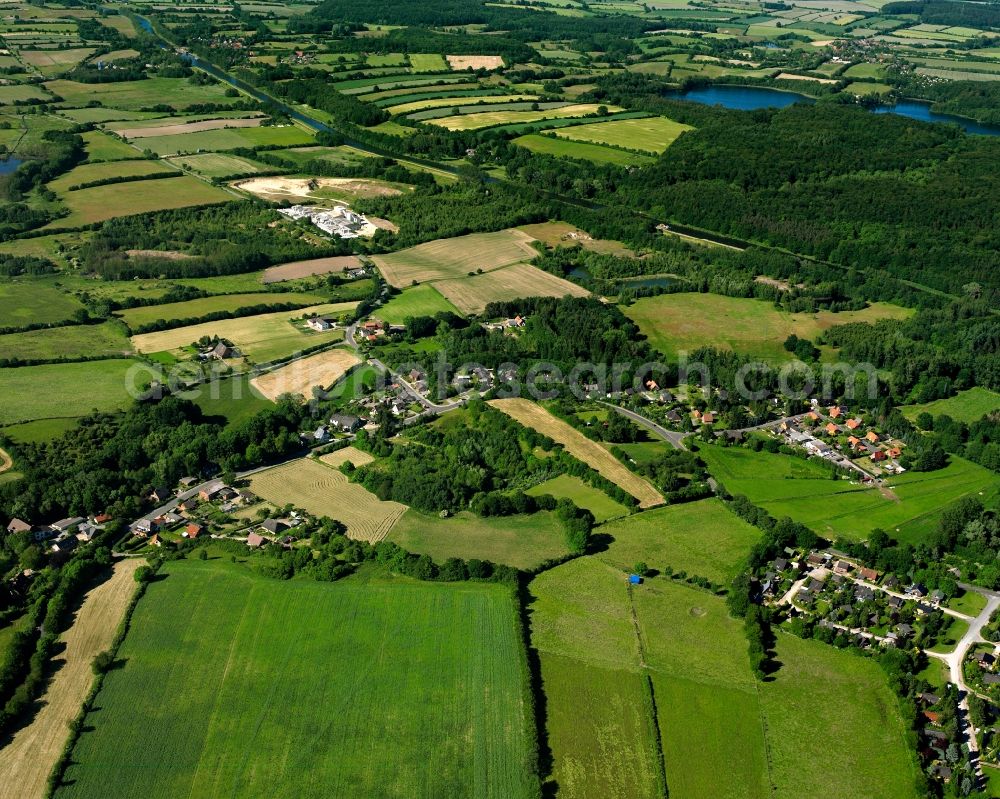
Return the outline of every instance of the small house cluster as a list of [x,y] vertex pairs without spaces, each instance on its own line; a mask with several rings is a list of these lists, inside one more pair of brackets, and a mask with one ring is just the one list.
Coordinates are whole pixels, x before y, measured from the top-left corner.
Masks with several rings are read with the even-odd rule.
[[37,543],[45,543],[51,553],[68,553],[76,549],[79,545],[92,541],[97,534],[104,529],[110,518],[106,513],[88,518],[80,517],[71,517],[43,526],[37,526],[18,518],[12,519],[6,529],[8,534],[19,534],[27,536]]

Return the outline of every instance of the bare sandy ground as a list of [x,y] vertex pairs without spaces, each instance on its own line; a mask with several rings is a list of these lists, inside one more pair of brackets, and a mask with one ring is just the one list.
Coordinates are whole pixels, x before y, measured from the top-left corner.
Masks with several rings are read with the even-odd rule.
[[341,178],[300,178],[278,177],[260,177],[234,182],[234,187],[268,199],[315,199],[315,193],[325,188],[336,189],[360,197],[376,197],[395,196],[402,193],[398,189],[369,180]]

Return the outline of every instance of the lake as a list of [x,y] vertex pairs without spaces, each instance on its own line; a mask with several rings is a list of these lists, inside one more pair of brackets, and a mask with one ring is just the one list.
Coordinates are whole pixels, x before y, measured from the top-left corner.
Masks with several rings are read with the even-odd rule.
[[9,174],[15,171],[23,162],[23,160],[12,157],[5,158],[0,158],[0,175]]
[[[755,110],[763,108],[783,108],[796,103],[815,103],[814,98],[797,93],[756,86],[712,85],[694,89],[682,95],[682,99],[709,105],[715,105],[738,110]],[[878,114],[892,113],[921,121],[959,124],[967,133],[982,135],[1000,135],[1000,128],[981,124],[969,119],[932,112],[928,103],[911,100],[901,100],[893,106],[877,106],[873,111]]]

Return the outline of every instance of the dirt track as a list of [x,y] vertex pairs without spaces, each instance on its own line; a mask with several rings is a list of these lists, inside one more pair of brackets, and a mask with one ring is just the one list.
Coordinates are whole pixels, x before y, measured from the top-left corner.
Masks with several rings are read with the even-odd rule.
[[66,649],[56,657],[57,670],[42,700],[42,706],[29,725],[17,731],[11,741],[0,750],[0,799],[40,799],[44,796],[48,776],[61,754],[69,735],[68,722],[76,717],[93,683],[94,676],[91,669],[93,658],[111,645],[122,617],[137,587],[133,577],[134,571],[145,562],[140,559],[129,559],[117,562],[111,578],[88,592],[72,626],[61,637]]

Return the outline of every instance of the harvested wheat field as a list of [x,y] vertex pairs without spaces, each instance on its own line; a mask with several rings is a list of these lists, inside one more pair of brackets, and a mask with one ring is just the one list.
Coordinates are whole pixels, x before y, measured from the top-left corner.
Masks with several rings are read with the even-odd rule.
[[589,292],[578,285],[527,264],[518,264],[460,279],[437,281],[432,286],[465,314],[480,314],[490,302],[511,300],[529,297],[540,297],[589,296]]
[[515,398],[488,401],[490,405],[507,414],[521,424],[548,436],[561,445],[572,455],[639,500],[641,509],[663,504],[664,500],[655,488],[646,480],[628,469],[600,444],[589,439],[565,422],[557,418],[536,403],[526,399]]
[[48,776],[61,755],[69,735],[68,723],[78,715],[94,680],[91,664],[95,656],[110,647],[126,609],[137,587],[133,574],[145,562],[140,559],[126,559],[115,564],[112,578],[88,592],[71,627],[61,636],[66,648],[57,659],[58,668],[43,697],[41,707],[29,725],[17,731],[12,738],[0,751],[0,799],[40,799],[45,796]]
[[504,230],[498,232],[474,234],[458,237],[437,240],[386,255],[376,256],[372,258],[388,282],[395,287],[402,288],[416,283],[462,277],[478,270],[487,271],[534,258],[538,254],[532,246],[533,238],[518,230]]
[[384,502],[361,486],[350,482],[338,469],[315,460],[307,458],[289,462],[256,474],[251,479],[251,490],[260,497],[280,507],[288,503],[319,516],[326,516],[341,521],[347,528],[347,533],[350,537],[374,543],[383,539],[408,507],[395,502]]
[[470,68],[475,70],[482,69],[490,70],[499,69],[505,65],[502,57],[498,55],[491,56],[487,55],[447,55],[446,59],[452,70],[460,71]]
[[374,461],[374,457],[368,453],[353,446],[351,446],[320,457],[322,462],[338,469],[343,463],[350,462],[356,467],[364,466]]
[[305,260],[287,263],[265,269],[262,280],[264,284],[275,283],[295,279],[346,271],[358,268],[363,265],[356,255],[349,255]]
[[135,139],[193,133],[219,129],[259,127],[265,119],[264,117],[255,117],[251,118],[234,118],[220,119],[162,125],[153,127],[143,127],[120,129],[116,131],[122,137],[128,139]]
[[312,387],[327,388],[335,383],[361,361],[354,353],[345,349],[334,349],[294,361],[269,373],[257,377],[251,380],[251,385],[267,398],[273,401],[283,394],[298,394],[310,399]]
[[324,190],[332,190],[339,194],[347,195],[357,198],[368,198],[398,196],[403,193],[400,189],[377,180],[342,178],[301,178],[279,177],[261,177],[238,181],[232,184],[236,188],[246,191],[261,198],[274,201],[313,199],[322,199],[325,195]]

